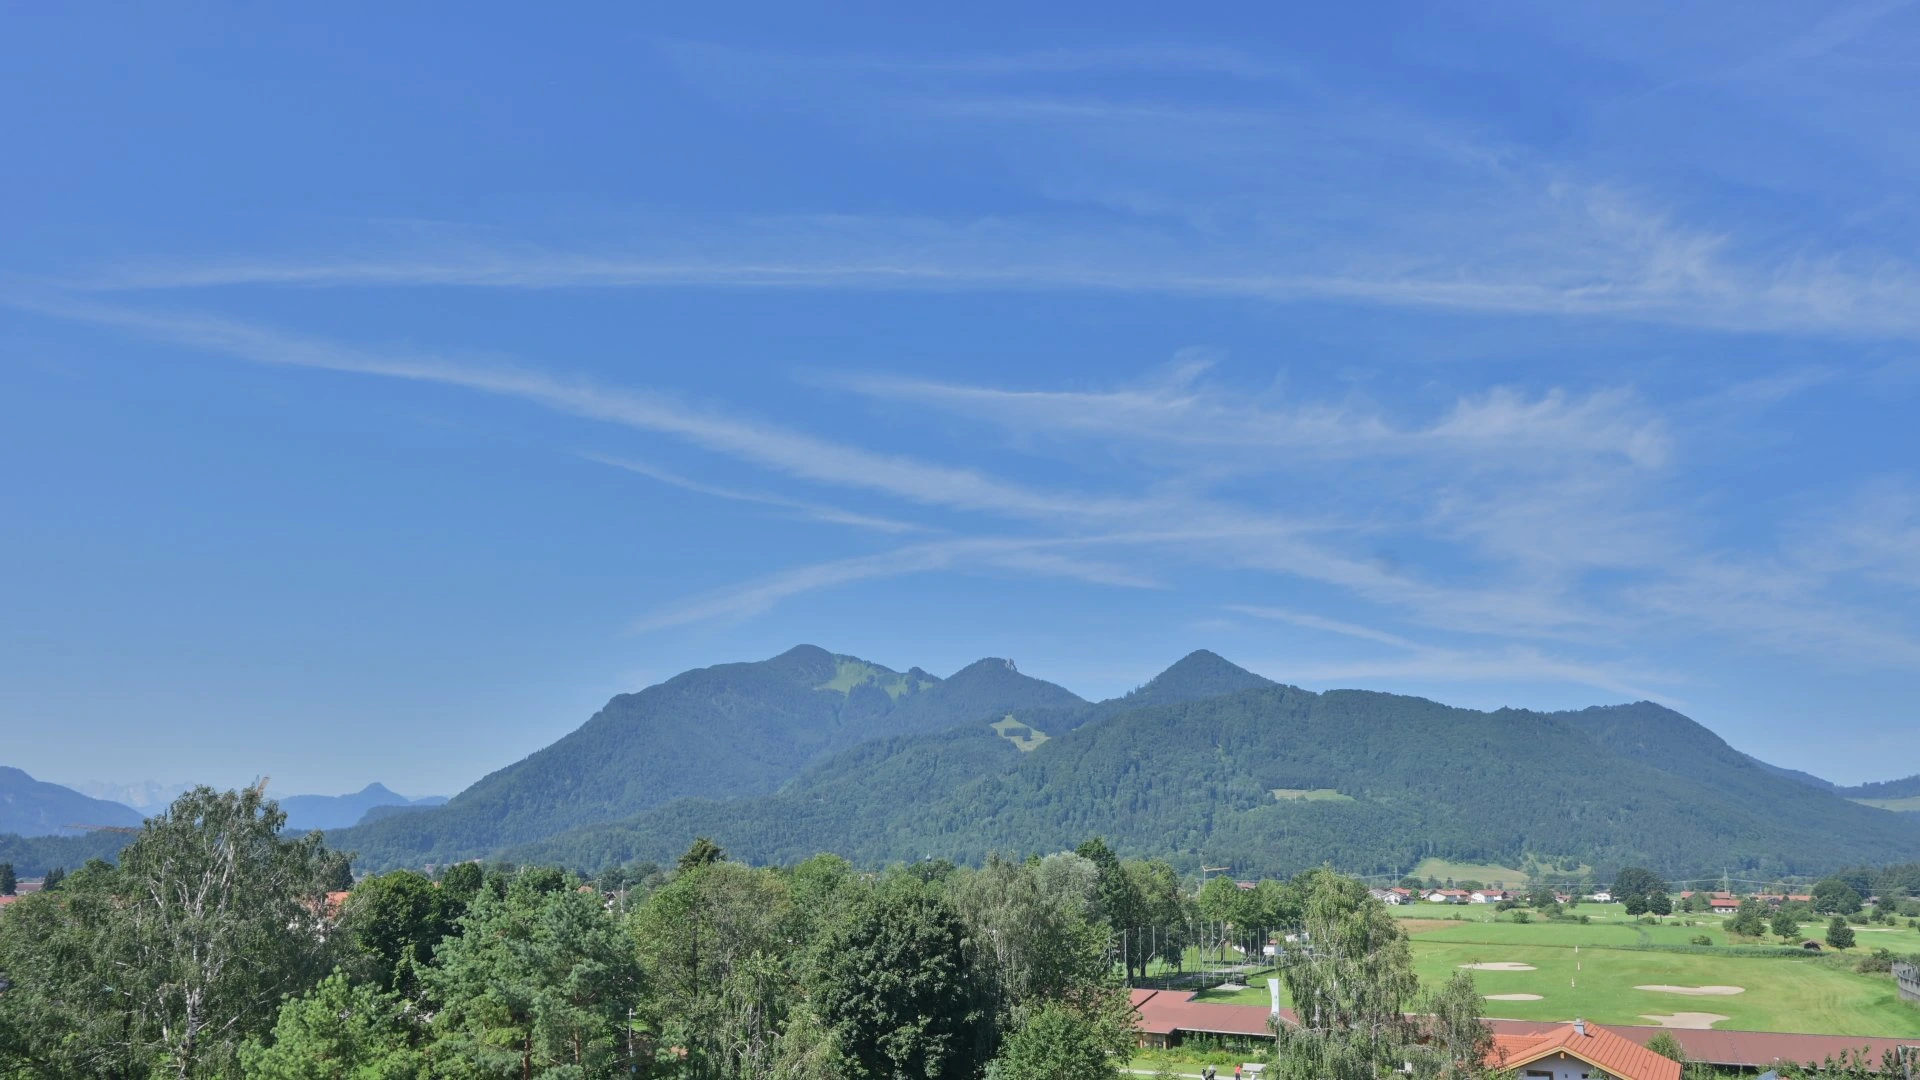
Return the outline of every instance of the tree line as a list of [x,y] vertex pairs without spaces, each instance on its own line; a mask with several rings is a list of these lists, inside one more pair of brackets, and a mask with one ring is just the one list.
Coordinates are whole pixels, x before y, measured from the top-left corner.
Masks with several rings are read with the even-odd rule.
[[644,1077],[815,1080],[1116,1078],[1135,1037],[1125,973],[1142,974],[1151,959],[1124,951],[1128,929],[1190,926],[1188,944],[1226,928],[1292,928],[1282,972],[1303,1024],[1280,1031],[1265,1055],[1284,1078],[1375,1076],[1410,1065],[1422,1077],[1479,1075],[1490,1043],[1469,976],[1422,995],[1404,933],[1359,882],[1322,870],[1245,889],[1220,877],[1193,891],[1164,862],[1120,859],[1099,839],[1045,856],[988,859],[973,869],[933,860],[865,874],[833,854],[782,867],[748,867],[701,839],[669,866],[628,866],[589,883],[557,868],[454,865],[433,876],[403,869],[350,882],[348,862],[318,835],[285,836],[283,814],[257,792],[196,789],[147,824],[114,865],[96,860],[0,912],[0,1076],[66,1078],[550,1078]]

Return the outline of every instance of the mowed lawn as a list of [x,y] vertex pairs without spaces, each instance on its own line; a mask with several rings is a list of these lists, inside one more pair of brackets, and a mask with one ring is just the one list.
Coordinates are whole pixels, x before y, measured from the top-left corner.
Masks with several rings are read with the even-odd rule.
[[[1568,1020],[1578,1015],[1601,1023],[1650,1024],[1650,1016],[1700,1012],[1727,1017],[1714,1028],[1920,1038],[1920,1008],[1900,1002],[1890,977],[1857,974],[1851,968],[1868,950],[1883,945],[1896,951],[1920,951],[1920,935],[1911,931],[1856,933],[1859,946],[1842,955],[1750,957],[1719,953],[1684,953],[1634,949],[1639,944],[1682,945],[1703,932],[1720,945],[1729,941],[1716,918],[1695,915],[1695,925],[1646,925],[1627,919],[1617,905],[1581,907],[1595,917],[1592,922],[1483,922],[1475,918],[1493,915],[1491,907],[1420,905],[1404,913],[1423,987],[1445,980],[1466,963],[1521,963],[1533,971],[1472,971],[1481,995],[1535,994],[1538,1001],[1487,1001],[1487,1015],[1514,1019]],[[1701,996],[1637,990],[1640,985],[1739,986],[1745,990],[1737,995]],[[1238,993],[1201,995],[1208,1000],[1265,1005],[1267,998],[1263,983]],[[1432,920],[1434,913],[1464,915],[1468,921]],[[1809,926],[1805,936],[1820,938],[1825,926]]]
[[[1715,1028],[1884,1036],[1920,1036],[1920,1010],[1899,1001],[1893,981],[1853,973],[1849,964],[1795,957],[1776,958],[1634,950],[1588,946],[1462,942],[1421,935],[1413,939],[1416,967],[1424,985],[1447,979],[1464,964],[1519,963],[1533,966],[1534,971],[1473,971],[1481,995],[1535,994],[1540,1001],[1488,1000],[1488,1015],[1524,1019],[1562,1020],[1580,1016],[1603,1023],[1648,1024],[1651,1016],[1690,1012],[1726,1016]],[[1744,992],[1727,996],[1695,996],[1635,989],[1640,985],[1737,986]]]

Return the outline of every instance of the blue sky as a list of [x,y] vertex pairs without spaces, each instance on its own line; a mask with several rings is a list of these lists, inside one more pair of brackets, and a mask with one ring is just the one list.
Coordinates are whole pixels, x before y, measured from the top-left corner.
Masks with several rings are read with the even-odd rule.
[[218,7],[15,11],[0,56],[0,506],[0,713],[8,762],[50,779],[245,781],[270,772],[277,790],[450,792],[572,729],[608,697],[697,665],[768,656],[801,641],[939,675],[991,654],[1094,698],[1125,691],[1198,646],[1299,686],[1388,688],[1467,705],[1561,708],[1650,697],[1676,706],[1753,753],[1850,783],[1920,771],[1920,437],[1919,6],[1488,5],[1240,8],[1167,19],[1165,5],[841,10],[441,9]]

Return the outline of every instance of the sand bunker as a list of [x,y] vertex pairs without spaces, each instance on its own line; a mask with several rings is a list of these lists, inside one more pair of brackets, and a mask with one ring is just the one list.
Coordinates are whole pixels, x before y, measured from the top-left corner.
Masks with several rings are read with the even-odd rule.
[[1639,990],[1695,996],[1729,996],[1745,993],[1745,987],[1720,985],[1696,986],[1683,986],[1660,984],[1635,986]]
[[1495,1001],[1537,1001],[1542,1000],[1542,995],[1519,993],[1517,994],[1504,994],[1486,995],[1486,1000]]
[[1538,969],[1533,965],[1516,962],[1483,962],[1458,965],[1463,969],[1487,971],[1533,971]]
[[1727,1020],[1726,1016],[1717,1014],[1693,1012],[1681,1012],[1669,1015],[1642,1014],[1642,1018],[1653,1022],[1659,1026],[1669,1028],[1705,1030],[1709,1029],[1716,1023]]

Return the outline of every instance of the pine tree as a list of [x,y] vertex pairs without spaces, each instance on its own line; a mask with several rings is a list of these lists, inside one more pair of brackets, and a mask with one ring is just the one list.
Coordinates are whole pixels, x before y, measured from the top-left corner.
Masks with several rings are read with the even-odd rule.
[[15,871],[12,863],[0,863],[0,895],[15,895],[17,886]]

